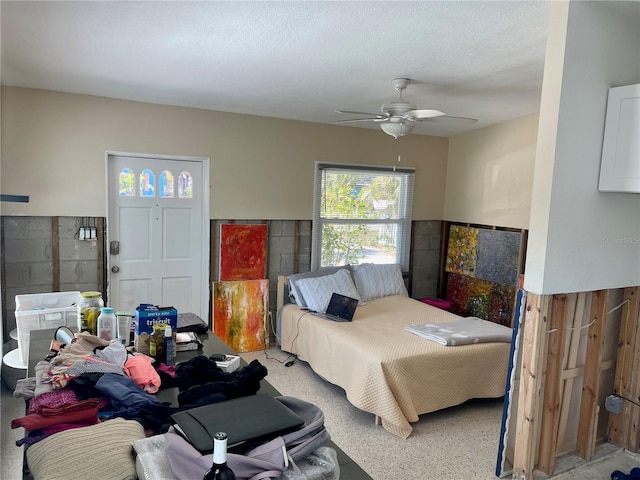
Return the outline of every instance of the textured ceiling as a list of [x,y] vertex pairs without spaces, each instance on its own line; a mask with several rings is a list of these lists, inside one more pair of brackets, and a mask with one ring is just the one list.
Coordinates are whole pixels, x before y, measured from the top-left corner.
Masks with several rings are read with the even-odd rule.
[[[329,123],[350,117],[333,112],[337,109],[374,112],[397,97],[390,80],[401,76],[413,79],[403,96],[420,108],[438,109],[450,115],[478,118],[475,125],[444,119],[421,122],[414,133],[448,136],[538,112],[547,32],[548,2],[544,1],[401,1],[351,2],[317,1],[245,2],[129,1],[43,2],[1,2],[2,84],[315,122]],[[376,124],[357,124],[343,126],[379,128]]]

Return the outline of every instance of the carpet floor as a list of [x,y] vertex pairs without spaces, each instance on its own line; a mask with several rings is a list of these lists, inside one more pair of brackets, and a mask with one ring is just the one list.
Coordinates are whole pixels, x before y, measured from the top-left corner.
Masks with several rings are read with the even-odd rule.
[[284,395],[294,396],[318,405],[325,413],[325,424],[334,441],[375,480],[475,479],[482,480],[495,479],[495,467],[503,404],[501,399],[470,401],[464,405],[421,416],[419,421],[413,424],[414,431],[406,440],[393,435],[374,422],[374,415],[359,410],[349,403],[342,389],[325,381],[315,374],[308,364],[298,360],[290,367],[285,367],[284,362],[289,356],[276,347],[264,352],[253,352],[240,354],[247,361],[257,359],[268,368],[267,380]]
[[[414,430],[408,439],[398,438],[374,423],[374,416],[356,409],[348,401],[343,390],[319,378],[306,363],[297,360],[290,368],[283,365],[288,356],[276,347],[264,352],[242,353],[243,358],[248,361],[257,359],[267,367],[269,373],[267,378],[282,394],[294,396],[314,403],[324,410],[327,428],[335,442],[375,480],[440,480],[496,480],[495,468],[502,410],[502,399],[470,401],[463,405],[421,416],[419,421],[413,424]],[[11,391],[2,383],[0,418],[1,426],[0,476],[2,480],[17,480],[22,478],[22,448],[15,447],[15,441],[23,436],[23,429],[10,429],[10,420],[24,414],[24,400],[12,398]],[[619,470],[628,473],[632,468],[640,466],[640,455],[616,449],[605,449],[598,459],[587,464],[572,458],[559,461],[557,470],[566,472],[554,475],[554,480],[610,480],[612,471]],[[549,478],[536,472],[535,479]]]
[[[268,368],[267,380],[284,395],[294,396],[318,405],[325,413],[325,424],[334,441],[375,480],[429,480],[433,479],[462,480],[496,480],[495,472],[503,405],[503,399],[473,400],[459,406],[420,416],[419,421],[412,424],[413,432],[406,440],[393,435],[374,423],[374,415],[362,411],[350,405],[343,390],[317,376],[307,363],[298,360],[288,368],[284,363],[292,357],[276,347],[268,350],[240,354],[247,362],[256,359]],[[588,464],[580,459],[570,458],[559,461],[553,478],[539,472],[534,475],[536,479],[552,478],[556,480],[610,480],[612,471],[619,470],[627,473],[635,466],[640,466],[640,456],[610,446],[601,450],[601,458]]]

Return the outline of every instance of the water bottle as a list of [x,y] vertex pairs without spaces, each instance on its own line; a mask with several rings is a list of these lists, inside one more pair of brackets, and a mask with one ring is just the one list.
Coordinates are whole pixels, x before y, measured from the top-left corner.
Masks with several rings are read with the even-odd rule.
[[116,317],[114,313],[114,309],[110,307],[102,307],[101,312],[97,320],[97,336],[104,340],[110,341],[116,338],[117,332],[117,322]]

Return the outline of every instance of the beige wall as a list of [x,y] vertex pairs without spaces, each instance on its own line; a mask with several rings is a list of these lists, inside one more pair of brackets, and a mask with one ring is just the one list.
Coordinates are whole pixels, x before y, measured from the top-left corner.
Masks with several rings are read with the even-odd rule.
[[450,140],[445,203],[445,220],[527,229],[529,225],[529,218],[537,135],[538,115],[534,114],[512,121],[481,129],[454,137]]
[[97,97],[9,87],[2,87],[2,164],[1,190],[3,194],[29,195],[29,204],[5,203],[1,205],[3,215],[106,216],[105,150],[207,157],[211,158],[211,218],[276,219],[311,219],[314,166],[316,161],[393,165],[400,153],[403,166],[414,166],[416,170],[413,216],[415,220],[441,220],[443,215],[448,138],[412,135],[397,140],[377,130],[318,124],[110,99]]
[[[567,293],[635,286],[640,285],[640,195],[631,193],[599,192],[598,184],[609,87],[640,83],[638,56],[640,33],[638,16],[627,15],[628,7],[624,2],[590,2],[572,1],[551,3],[548,43],[540,115],[540,138],[534,177],[531,223],[525,271],[525,290],[539,294]],[[587,61],[584,52],[589,52]]]

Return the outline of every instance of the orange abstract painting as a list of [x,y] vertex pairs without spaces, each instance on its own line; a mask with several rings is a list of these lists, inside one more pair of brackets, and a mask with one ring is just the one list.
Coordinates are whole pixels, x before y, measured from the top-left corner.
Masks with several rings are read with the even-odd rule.
[[222,224],[220,235],[220,280],[224,281],[265,279],[266,275],[267,235],[267,225]]
[[265,347],[265,333],[267,329],[267,320],[269,304],[269,287],[268,280],[262,280],[214,282],[213,309],[213,315],[214,333],[236,352],[247,352],[261,350]]

